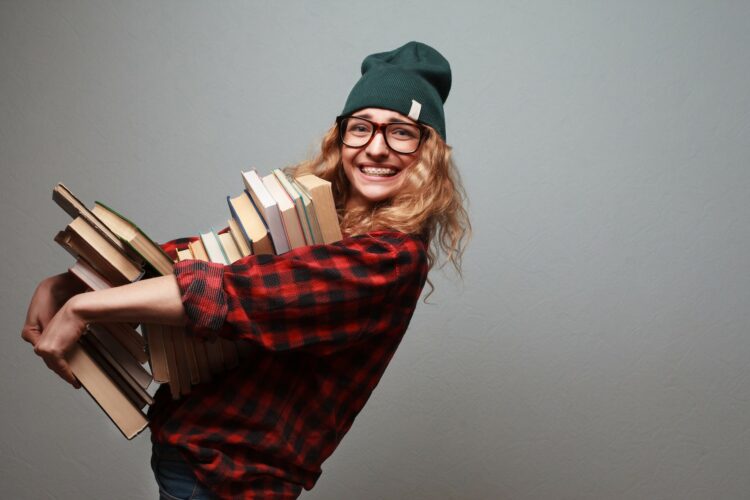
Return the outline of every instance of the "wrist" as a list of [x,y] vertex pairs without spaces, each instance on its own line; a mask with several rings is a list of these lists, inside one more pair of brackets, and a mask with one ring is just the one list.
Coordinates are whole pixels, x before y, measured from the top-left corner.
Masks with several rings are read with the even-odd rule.
[[69,299],[65,305],[74,316],[79,319],[85,324],[96,322],[96,315],[95,302],[91,300],[95,292],[89,292],[76,295]]
[[[75,336],[71,342],[77,340],[85,331],[90,321],[86,319],[82,313],[81,303],[84,302],[79,299],[80,295],[76,295],[65,303],[58,313],[63,320],[63,324],[71,326],[70,332],[75,332]],[[64,349],[66,349],[69,344],[65,344]]]

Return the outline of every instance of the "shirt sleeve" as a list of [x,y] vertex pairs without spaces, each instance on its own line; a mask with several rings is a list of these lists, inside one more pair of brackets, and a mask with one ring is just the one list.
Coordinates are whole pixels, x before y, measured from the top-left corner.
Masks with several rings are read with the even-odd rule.
[[403,233],[379,232],[347,238],[335,244],[301,247],[281,255],[252,255],[226,266],[219,264],[191,260],[176,263],[175,272],[188,318],[188,330],[199,336],[221,335],[228,338],[248,340],[266,349],[277,351],[305,348],[321,353],[333,352],[363,338],[396,328],[406,318],[407,323],[415,306],[427,275],[426,245],[420,239]]

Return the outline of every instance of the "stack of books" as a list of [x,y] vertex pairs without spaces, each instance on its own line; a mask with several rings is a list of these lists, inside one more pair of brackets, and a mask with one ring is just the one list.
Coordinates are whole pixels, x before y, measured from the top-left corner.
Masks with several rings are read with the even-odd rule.
[[[208,342],[186,334],[182,328],[156,324],[140,324],[143,335],[137,331],[138,325],[115,323],[91,324],[68,356],[71,369],[86,390],[127,438],[132,439],[149,424],[143,409],[154,402],[147,390],[152,382],[169,384],[171,396],[176,399],[190,393],[191,386],[211,380],[217,374],[237,366],[248,346],[242,341],[233,342],[221,337]],[[342,239],[330,183],[313,175],[291,178],[278,169],[262,178],[254,169],[241,173],[245,188],[240,195],[227,197],[230,214],[227,227],[219,231],[212,230],[202,233],[184,249],[177,252],[178,261],[192,259],[228,264],[254,254],[280,254],[305,245],[332,243]],[[54,239],[77,260],[69,270],[92,290],[99,290],[134,282],[149,277],[172,274],[174,261],[136,225],[105,204],[97,201],[90,210],[61,183],[53,189],[53,198],[74,220]]]

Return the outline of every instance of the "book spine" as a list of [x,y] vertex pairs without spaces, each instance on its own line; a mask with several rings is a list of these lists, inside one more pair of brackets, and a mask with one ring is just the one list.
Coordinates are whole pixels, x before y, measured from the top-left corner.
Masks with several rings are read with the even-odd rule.
[[166,351],[164,340],[163,326],[154,324],[152,325],[142,324],[141,327],[147,340],[147,346],[149,362],[152,374],[153,380],[159,383],[167,383],[170,381]]

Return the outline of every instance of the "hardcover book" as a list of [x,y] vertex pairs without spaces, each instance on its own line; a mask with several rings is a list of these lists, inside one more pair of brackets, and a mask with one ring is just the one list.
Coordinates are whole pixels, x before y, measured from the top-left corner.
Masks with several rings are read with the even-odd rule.
[[267,189],[262,180],[254,169],[242,173],[243,180],[247,191],[251,198],[253,203],[265,222],[272,239],[274,248],[276,254],[282,254],[286,252],[290,249],[278,205]]

